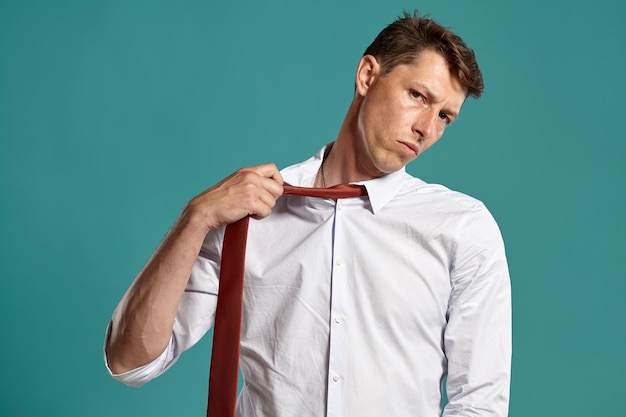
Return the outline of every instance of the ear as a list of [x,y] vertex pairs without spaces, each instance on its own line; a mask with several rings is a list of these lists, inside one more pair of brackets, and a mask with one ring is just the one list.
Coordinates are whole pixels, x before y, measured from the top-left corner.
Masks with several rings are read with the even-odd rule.
[[369,90],[379,76],[381,69],[380,65],[374,56],[370,55],[364,55],[361,59],[358,66],[356,76],[356,92],[362,96],[366,96]]

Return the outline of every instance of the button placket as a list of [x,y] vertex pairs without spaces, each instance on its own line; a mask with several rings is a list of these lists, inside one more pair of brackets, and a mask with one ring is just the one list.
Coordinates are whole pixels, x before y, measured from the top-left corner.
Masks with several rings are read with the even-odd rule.
[[332,255],[333,261],[331,279],[331,297],[329,330],[330,334],[328,380],[327,417],[342,417],[344,407],[343,388],[345,382],[347,350],[347,337],[345,323],[345,298],[347,294],[347,266],[346,261],[347,249],[344,242],[343,218],[346,214],[345,208],[340,199],[335,206]]

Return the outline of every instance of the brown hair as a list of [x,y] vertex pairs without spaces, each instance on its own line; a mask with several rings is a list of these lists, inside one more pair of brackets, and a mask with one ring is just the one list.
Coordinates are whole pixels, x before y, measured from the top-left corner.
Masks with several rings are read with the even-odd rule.
[[474,53],[458,35],[430,19],[429,15],[419,16],[416,9],[412,15],[406,12],[380,32],[364,54],[374,56],[381,65],[383,76],[389,73],[398,65],[412,63],[417,55],[427,49],[440,53],[448,62],[451,72],[466,89],[468,95],[478,98],[482,94],[484,86],[481,72],[476,61]]

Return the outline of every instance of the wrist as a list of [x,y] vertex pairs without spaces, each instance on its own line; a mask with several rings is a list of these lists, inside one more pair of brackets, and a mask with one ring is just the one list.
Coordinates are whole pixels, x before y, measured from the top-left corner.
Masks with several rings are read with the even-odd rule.
[[179,228],[181,233],[190,234],[196,234],[201,235],[202,239],[203,239],[209,231],[217,227],[215,224],[216,223],[208,213],[201,213],[188,204],[181,213],[177,222],[177,228]]

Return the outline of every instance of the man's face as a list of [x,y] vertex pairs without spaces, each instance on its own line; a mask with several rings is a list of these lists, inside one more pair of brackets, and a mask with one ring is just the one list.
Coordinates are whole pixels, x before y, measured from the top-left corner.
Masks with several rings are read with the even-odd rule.
[[442,135],[445,129],[458,115],[466,96],[466,91],[451,74],[446,60],[438,53],[428,50],[420,53],[411,64],[398,65],[388,74],[381,76],[381,67],[373,57],[363,57],[357,75],[357,93],[364,97],[358,115],[358,145],[357,153],[363,168],[373,176],[377,176],[399,170],[435,143]]

